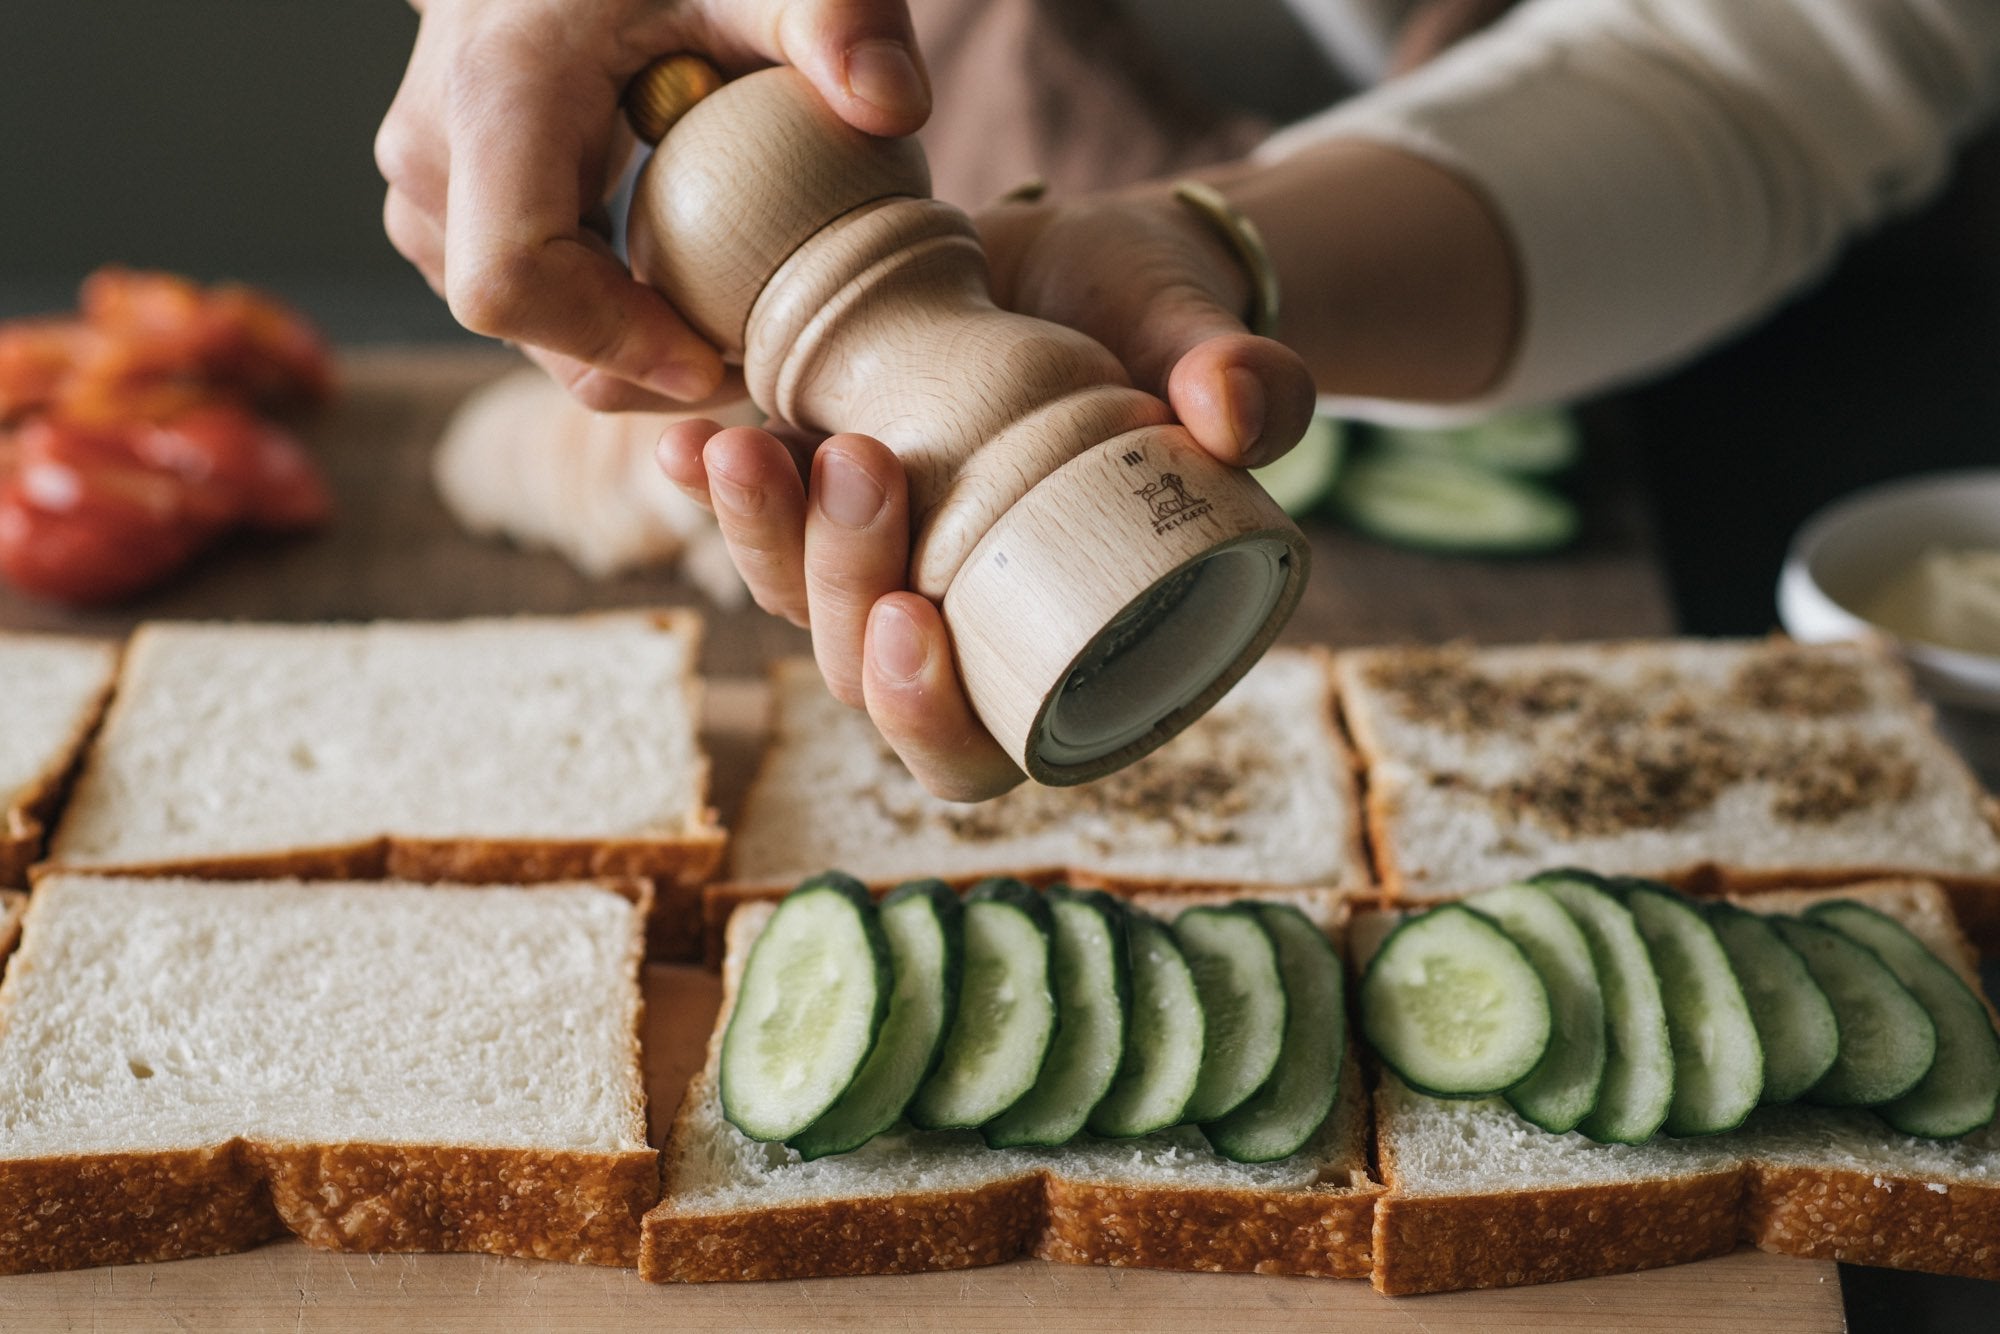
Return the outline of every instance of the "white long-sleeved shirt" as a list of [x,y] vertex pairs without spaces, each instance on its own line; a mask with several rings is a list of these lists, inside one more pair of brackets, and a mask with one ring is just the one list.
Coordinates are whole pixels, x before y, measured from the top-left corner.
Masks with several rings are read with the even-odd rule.
[[[1850,237],[1928,197],[1944,179],[1954,147],[2000,105],[2000,0],[1527,0],[1503,20],[1415,73],[1376,87],[1273,136],[1258,152],[1270,161],[1337,135],[1378,141],[1436,162],[1477,187],[1497,210],[1522,266],[1525,323],[1510,367],[1476,409],[1571,397],[1664,368],[1763,313],[1824,269]],[[1342,67],[1365,77],[1388,49],[1378,36],[1408,0],[1287,0]],[[1395,416],[1392,406],[1346,402],[1343,411]]]

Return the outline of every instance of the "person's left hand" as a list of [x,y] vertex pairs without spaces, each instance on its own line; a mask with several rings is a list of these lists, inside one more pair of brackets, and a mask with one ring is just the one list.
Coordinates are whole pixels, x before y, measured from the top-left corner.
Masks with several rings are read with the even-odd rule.
[[[688,495],[713,509],[730,552],[760,606],[812,630],[815,655],[832,694],[864,709],[924,787],[951,800],[981,800],[1019,783],[1021,772],[980,723],[965,696],[939,609],[909,589],[910,503],[901,463],[882,443],[849,433],[819,441],[786,427],[725,429],[697,418],[667,427],[658,450],[662,468]],[[1088,199],[1068,204],[1005,204],[977,219],[993,262],[993,290],[1001,305],[1078,328],[1110,346],[1137,385],[1163,396],[1202,447],[1227,463],[1254,467],[1295,444],[1311,416],[1314,386],[1302,360],[1282,345],[1247,333],[1239,313],[1248,306],[1248,279],[1234,258],[1191,210],[1159,191]]]

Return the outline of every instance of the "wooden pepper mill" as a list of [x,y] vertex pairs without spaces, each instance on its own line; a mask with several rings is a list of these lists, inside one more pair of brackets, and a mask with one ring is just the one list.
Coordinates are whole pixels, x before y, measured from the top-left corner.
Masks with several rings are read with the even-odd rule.
[[997,308],[990,299],[985,254],[967,216],[930,197],[927,161],[915,140],[876,138],[842,123],[795,70],[770,68],[725,84],[699,57],[675,56],[656,63],[635,82],[626,102],[636,129],[658,147],[638,182],[627,230],[633,267],[744,372],[753,400],[770,414],[811,431],[867,433],[893,449],[907,470],[914,522],[911,587],[941,605],[969,697],[982,722],[1032,778],[1047,784],[1075,784],[1112,772],[1157,747],[1206,711],[1262,654],[1298,602],[1310,559],[1305,538],[1248,474],[1217,462],[1197,445],[1160,400],[1133,388],[1117,359],[1085,334]]

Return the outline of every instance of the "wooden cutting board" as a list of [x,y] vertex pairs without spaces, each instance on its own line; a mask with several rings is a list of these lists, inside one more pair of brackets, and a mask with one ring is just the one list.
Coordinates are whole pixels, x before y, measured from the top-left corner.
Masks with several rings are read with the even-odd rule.
[[[341,1255],[285,1241],[238,1256],[0,1279],[0,1330],[335,1330],[539,1331],[873,1329],[1213,1331],[1230,1328],[1480,1330],[1832,1331],[1844,1326],[1835,1266],[1749,1252],[1650,1273],[1506,1291],[1386,1299],[1359,1282],[1081,1268],[1028,1261],[943,1275],[657,1288],[626,1272],[476,1256]],[[699,599],[668,572],[592,584],[549,557],[474,541],[458,533],[427,487],[429,451],[450,411],[468,391],[519,363],[488,351],[403,349],[349,356],[343,403],[313,434],[341,502],[341,520],[326,535],[301,542],[233,544],[138,606],[76,614],[0,593],[0,627],[119,633],[150,617],[245,617],[292,620],[554,611]],[[1465,637],[1489,642],[1663,634],[1673,630],[1655,549],[1615,418],[1591,421],[1591,458],[1578,484],[1587,519],[1583,545],[1560,559],[1481,563],[1442,560],[1391,550],[1322,525],[1311,528],[1316,574],[1286,640],[1340,644]],[[805,637],[757,612],[710,614],[708,723],[719,807],[732,812],[757,755],[766,699],[757,675],[773,653],[803,651]],[[648,1085],[657,1128],[663,1128],[701,1054],[719,998],[716,979],[698,969],[654,966],[646,976]]]
[[[1835,1266],[1749,1252],[1648,1273],[1502,1291],[1385,1299],[1362,1282],[1102,1269],[1024,1260],[990,1268],[915,1276],[668,1287],[645,1284],[632,1272],[464,1255],[344,1255],[283,1241],[238,1256],[0,1279],[0,1330],[194,1330],[581,1331],[869,1329],[1212,1331],[1231,1328],[1393,1330],[1656,1330],[1706,1334],[1823,1334],[1844,1324]],[[691,1074],[699,1067],[721,994],[718,977],[697,967],[653,966],[646,971],[646,1079],[657,1144]],[[764,724],[766,692],[755,678],[713,680],[707,698],[709,742],[718,762],[718,798],[729,811],[740,794]]]

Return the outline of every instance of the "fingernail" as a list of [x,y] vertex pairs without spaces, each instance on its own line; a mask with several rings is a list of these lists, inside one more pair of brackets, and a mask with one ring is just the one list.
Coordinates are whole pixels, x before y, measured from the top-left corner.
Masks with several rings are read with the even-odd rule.
[[878,671],[889,680],[905,682],[915,679],[925,666],[928,656],[928,647],[917,625],[907,613],[892,605],[878,607],[873,614],[869,637],[871,654]]
[[1263,432],[1266,414],[1266,405],[1262,384],[1251,371],[1237,366],[1225,372],[1230,417],[1236,429],[1241,446],[1247,452],[1257,444]]
[[706,397],[711,391],[709,377],[697,367],[684,363],[669,363],[656,369],[647,377],[646,384],[652,391],[683,402],[690,402]]
[[849,92],[881,110],[900,115],[921,112],[929,103],[928,92],[907,49],[899,42],[880,39],[860,42],[847,51],[845,64],[845,76]]
[[850,529],[866,528],[881,511],[885,498],[884,489],[863,467],[836,449],[821,453],[818,484],[818,501],[821,511],[832,521]]

